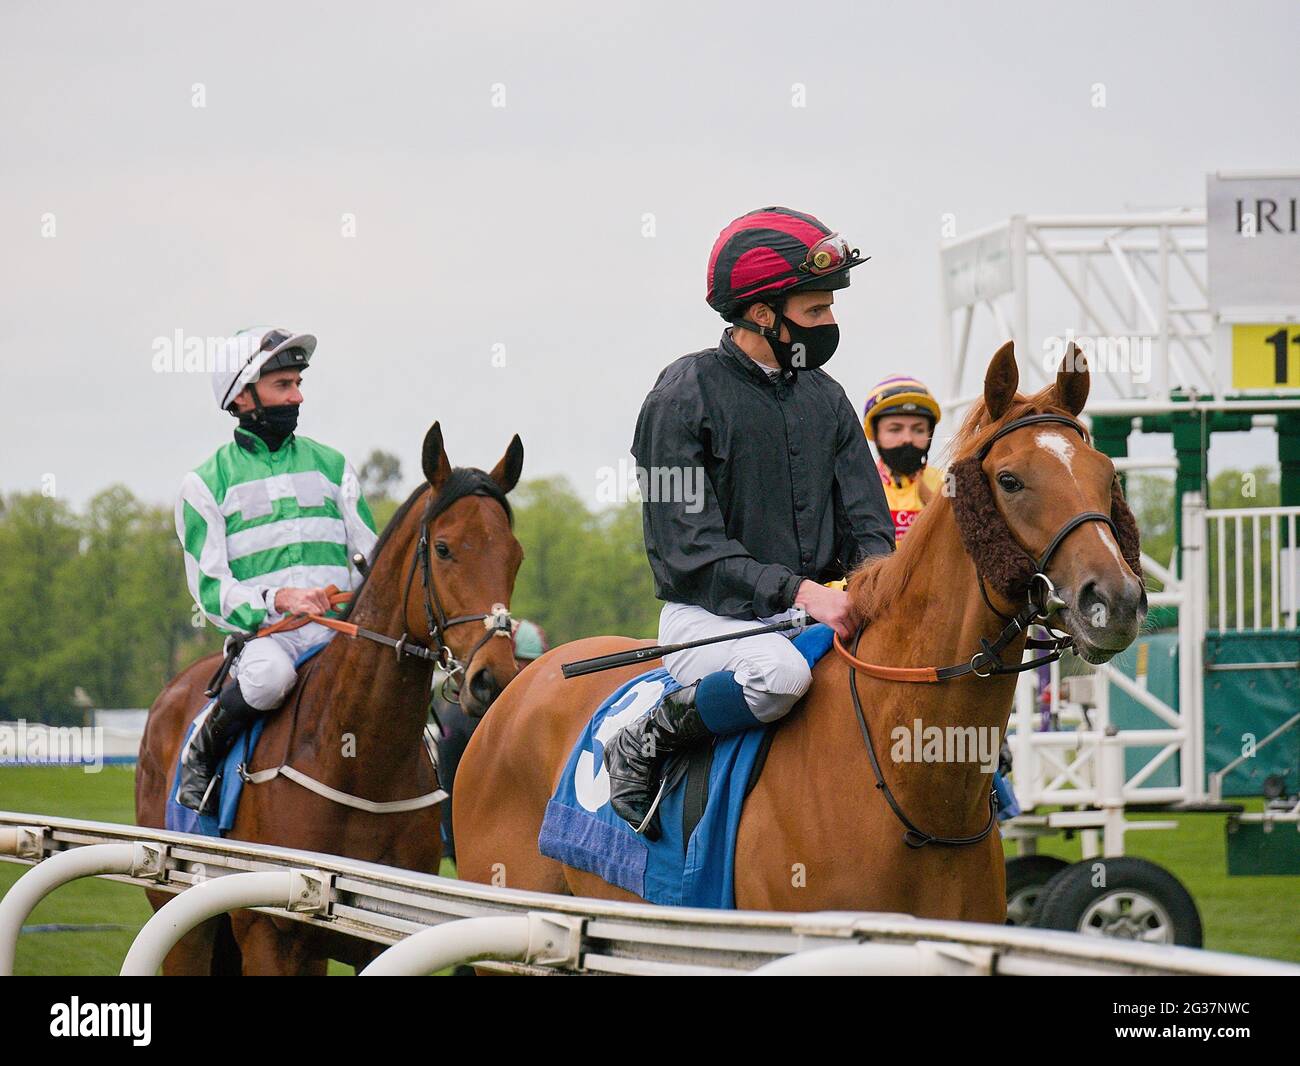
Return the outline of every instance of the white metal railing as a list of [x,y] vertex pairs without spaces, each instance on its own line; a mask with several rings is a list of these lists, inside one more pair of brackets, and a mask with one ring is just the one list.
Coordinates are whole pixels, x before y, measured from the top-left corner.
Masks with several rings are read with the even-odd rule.
[[152,973],[170,945],[201,920],[229,909],[249,907],[383,944],[398,944],[377,958],[366,973],[413,973],[479,958],[485,967],[523,973],[642,974],[849,973],[1300,975],[1300,967],[1269,960],[1034,929],[853,912],[789,913],[698,910],[549,895],[467,883],[318,853],[134,827],[0,811],[0,858],[35,865],[0,902],[0,934],[15,939],[22,920],[43,892],[76,876],[96,876],[179,894],[142,929],[123,967],[123,974]]
[[[1077,338],[1096,338],[1093,412],[1167,408],[1170,389],[1180,387],[1221,401],[1225,389],[1213,361],[1213,331],[1205,272],[1205,210],[1188,209],[1095,216],[1012,216],[1006,221],[943,243],[940,251],[944,409],[957,412],[980,394],[983,360],[968,360],[977,312],[986,313],[988,328],[975,343],[991,343],[989,354],[1009,336],[1015,341],[1022,382],[1027,391],[1047,382],[1049,375],[1031,327],[1030,289],[1035,289],[1035,304],[1041,304],[1035,324],[1050,336],[1059,336],[1068,322]],[[1138,373],[1132,364],[1131,345],[1140,346],[1147,373]],[[1113,355],[1117,365],[1108,367],[1105,355]]]
[[[1204,801],[1203,660],[1206,608],[1204,550],[1206,520],[1202,496],[1189,492],[1183,499],[1184,540],[1179,574],[1154,564],[1153,570],[1166,586],[1159,601],[1179,608],[1179,681],[1177,706],[1170,705],[1149,692],[1141,675],[1136,680],[1110,664],[1092,667],[1086,675],[1063,678],[1059,663],[1051,665],[1049,714],[1059,729],[1041,730],[1035,680],[1023,674],[1017,688],[1013,733],[1009,738],[1015,760],[1014,787],[1022,806],[1028,810],[1045,805],[1084,806],[1119,812],[1129,804],[1184,804]],[[1116,689],[1151,712],[1155,722],[1149,729],[1116,729],[1110,719],[1110,698]],[[1098,826],[1107,825],[1111,846],[1122,846],[1123,828],[1115,818],[1098,817]],[[1150,783],[1163,767],[1175,768],[1177,781],[1172,785]],[[1126,753],[1134,748],[1153,749],[1141,763],[1128,769]],[[1066,699],[1066,683],[1087,693]],[[1075,721],[1066,713],[1073,708],[1082,708]]]
[[[1296,547],[1300,526],[1300,507],[1268,507],[1206,510],[1200,493],[1184,495],[1182,560],[1177,574],[1157,566],[1150,567],[1167,585],[1159,601],[1178,607],[1179,706],[1169,706],[1146,690],[1143,683],[1108,665],[1092,668],[1092,689],[1085,701],[1087,718],[1076,730],[1040,731],[1032,679],[1024,678],[1017,693],[1016,730],[1011,739],[1016,761],[1014,786],[1024,808],[1053,804],[1113,807],[1134,803],[1176,803],[1219,802],[1213,783],[1206,785],[1204,738],[1204,645],[1207,631],[1240,632],[1296,629],[1300,588],[1300,554]],[[1147,709],[1164,728],[1119,730],[1110,738],[1109,699],[1117,689]],[[1106,757],[1121,759],[1124,748],[1153,748],[1151,756],[1131,771],[1101,776]],[[1050,714],[1060,721],[1067,710],[1059,666],[1052,667]],[[1177,767],[1177,786],[1154,786],[1147,783],[1163,766]],[[1297,670],[1300,662],[1282,661],[1250,664],[1249,668]],[[1209,670],[1246,668],[1246,664],[1215,664]],[[1107,789],[1102,780],[1119,782]]]
[[1267,629],[1297,629],[1297,603],[1300,598],[1300,558],[1297,551],[1297,532],[1300,525],[1300,507],[1261,507],[1257,508],[1215,509],[1206,512],[1208,550],[1209,619],[1219,631],[1232,632]]

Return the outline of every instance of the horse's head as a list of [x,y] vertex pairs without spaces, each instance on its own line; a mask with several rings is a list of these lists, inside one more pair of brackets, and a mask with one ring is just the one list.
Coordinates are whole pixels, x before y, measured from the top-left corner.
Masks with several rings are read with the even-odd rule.
[[1077,420],[1089,394],[1089,373],[1083,355],[1071,344],[1053,385],[1028,398],[1017,393],[1018,372],[1011,343],[998,350],[987,371],[983,401],[969,414],[952,468],[954,508],[962,538],[989,593],[1014,612],[1032,595],[1052,626],[1071,635],[1079,656],[1093,664],[1105,662],[1132,643],[1146,614],[1147,598],[1141,574],[1137,527],[1123,497],[1112,460],[1092,447],[1086,430]]
[[519,480],[523,461],[523,446],[517,434],[491,473],[472,468],[453,468],[446,455],[440,425],[435,422],[425,437],[422,453],[423,472],[430,487],[412,560],[405,601],[405,625],[412,634],[427,633],[431,648],[444,656],[444,666],[463,665],[464,675],[459,678],[460,705],[471,717],[480,717],[517,671],[508,608],[523,551],[512,531],[512,517],[506,496]]

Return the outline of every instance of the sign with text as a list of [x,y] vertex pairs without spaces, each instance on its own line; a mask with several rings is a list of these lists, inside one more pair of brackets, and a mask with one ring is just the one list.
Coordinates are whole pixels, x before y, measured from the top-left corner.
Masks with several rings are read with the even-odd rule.
[[1234,390],[1260,390],[1273,391],[1289,389],[1300,389],[1300,325],[1293,324],[1236,324],[1232,326],[1232,365],[1231,382]]
[[[1207,264],[1210,309],[1220,321],[1250,323],[1293,322],[1300,318],[1300,172],[1270,175],[1210,174],[1207,183]],[[1234,338],[1234,378],[1236,363]],[[1292,388],[1300,384],[1292,378]]]

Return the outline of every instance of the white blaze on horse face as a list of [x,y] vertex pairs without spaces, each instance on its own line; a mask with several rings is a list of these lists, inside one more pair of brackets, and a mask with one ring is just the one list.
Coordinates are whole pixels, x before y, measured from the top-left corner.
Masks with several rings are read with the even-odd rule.
[[[662,681],[649,681],[635,686],[621,698],[619,706],[609,709],[593,738],[604,746],[621,730],[658,705],[666,684]],[[602,758],[597,762],[594,751],[584,750],[579,754],[574,772],[574,787],[576,797],[585,810],[596,812],[608,802],[610,793],[609,777]]]
[[[1071,470],[1071,460],[1074,453],[1074,443],[1068,436],[1052,430],[1043,430],[1036,434],[1036,443],[1061,461],[1067,470]],[[1098,537],[1119,565],[1124,566],[1123,559],[1115,539],[1108,528],[1098,521],[1090,524]]]
[[1071,467],[1071,461],[1074,451],[1074,443],[1063,434],[1049,430],[1042,430],[1036,436],[1036,443],[1043,448],[1058,458],[1068,471]]
[[1091,524],[1102,543],[1121,567],[1126,566],[1115,539],[1109,528],[1097,521]]

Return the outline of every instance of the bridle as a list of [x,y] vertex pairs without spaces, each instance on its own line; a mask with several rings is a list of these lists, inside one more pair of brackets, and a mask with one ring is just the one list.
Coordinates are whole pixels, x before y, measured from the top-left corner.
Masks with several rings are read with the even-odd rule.
[[[420,534],[404,586],[401,617],[406,618],[416,570],[420,571],[429,644],[420,648],[422,658],[431,658],[444,673],[441,696],[450,703],[459,704],[459,679],[465,676],[475,656],[491,638],[499,636],[509,638],[513,636],[514,621],[507,606],[498,602],[487,612],[448,617],[432,575],[429,532],[432,522],[456,501],[471,495],[488,496],[500,502],[510,518],[511,511],[503,493],[487,474],[465,467],[453,473],[453,478],[428,505],[421,519]],[[473,646],[464,661],[460,660],[449,646],[446,634],[453,626],[482,621],[485,631]],[[407,634],[403,633],[395,646],[398,659],[413,650]]]
[[[354,638],[363,638],[393,648],[399,662],[407,656],[430,662],[446,671],[442,695],[450,702],[459,703],[445,694],[449,680],[465,675],[476,653],[494,636],[512,637],[514,624],[507,606],[498,603],[488,612],[448,618],[433,578],[429,550],[429,528],[434,519],[456,501],[470,495],[488,496],[500,503],[512,523],[512,512],[503,490],[484,472],[471,468],[456,468],[435,498],[430,501],[421,519],[419,539],[403,592],[402,616],[405,620],[416,567],[421,569],[428,633],[432,646],[411,640],[405,631],[398,639],[337,618],[314,614],[290,616],[257,632],[258,637],[315,622]],[[388,801],[375,801],[340,791],[288,765],[303,688],[299,687],[286,743],[286,752],[278,766],[250,772],[242,762],[237,769],[244,782],[259,784],[283,776],[333,802],[375,814],[403,813],[431,806],[448,798],[441,787],[416,798]],[[486,630],[462,664],[447,644],[446,631],[454,625],[482,621]],[[216,696],[237,650],[228,638],[224,661],[208,687],[207,696]],[[352,602],[352,595],[332,587],[326,590],[333,608]],[[429,725],[425,725],[425,744],[437,773],[436,746]],[[429,710],[437,721],[433,697],[438,694],[437,671],[432,672]],[[367,578],[370,568],[359,554],[353,560]]]
[[[223,662],[205,690],[208,697],[216,696],[236,655],[246,640],[292,629],[314,622],[354,638],[364,639],[393,648],[398,662],[408,656],[428,661],[443,671],[440,693],[438,674],[434,671],[431,695],[441,694],[449,703],[458,704],[459,678],[464,676],[478,651],[494,636],[513,637],[514,621],[507,606],[496,602],[488,612],[447,617],[433,576],[429,551],[429,528],[432,522],[456,501],[471,495],[488,496],[500,503],[512,524],[513,515],[505,494],[489,475],[475,468],[456,468],[437,496],[429,502],[421,519],[420,536],[406,579],[402,602],[402,618],[406,620],[412,586],[417,568],[421,571],[429,645],[412,639],[406,631],[396,638],[338,618],[312,613],[288,616],[251,634],[227,637]],[[447,643],[446,631],[455,625],[482,621],[485,631],[462,663]],[[326,592],[334,609],[351,603],[354,594],[329,586]],[[359,554],[352,561],[364,574],[369,572],[363,556]]]
[[[1071,517],[1058,531],[1037,558],[1025,552],[1035,567],[1027,585],[1025,605],[1012,617],[1000,612],[989,600],[983,575],[977,572],[981,594],[988,608],[1008,623],[995,640],[980,639],[980,649],[966,662],[943,667],[898,668],[865,663],[847,650],[835,635],[834,648],[849,663],[849,688],[856,716],[865,742],[878,789],[905,828],[904,841],[910,847],[919,848],[929,844],[959,846],[974,844],[986,838],[996,823],[996,794],[991,790],[989,820],[980,833],[963,837],[943,837],[924,832],[907,818],[884,779],[867,726],[856,683],[857,670],[882,680],[935,683],[969,675],[981,678],[1027,671],[1058,660],[1074,639],[1066,634],[1045,640],[1029,638],[1024,646],[1049,652],[1027,662],[1012,665],[1001,660],[1000,653],[1036,622],[1047,623],[1064,605],[1047,573],[1050,562],[1071,532],[1089,522],[1103,522],[1119,540],[1119,531],[1112,516],[1091,510]],[[1051,423],[1067,426],[1083,437],[1085,432],[1075,420],[1061,415],[1042,413],[1014,419],[992,434],[976,454],[975,461],[981,465],[996,442],[1026,426]],[[858,630],[853,644],[855,653],[865,630],[865,622]]]

